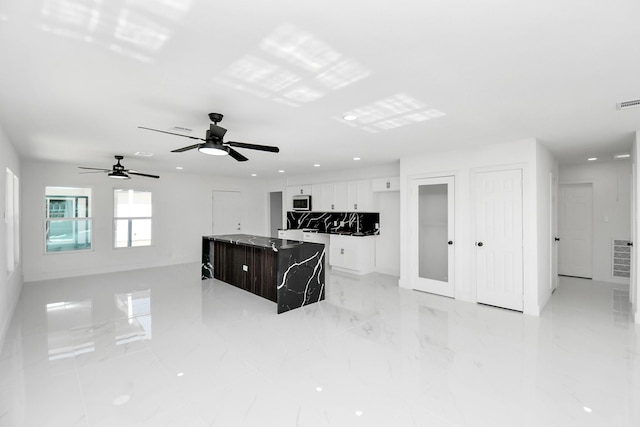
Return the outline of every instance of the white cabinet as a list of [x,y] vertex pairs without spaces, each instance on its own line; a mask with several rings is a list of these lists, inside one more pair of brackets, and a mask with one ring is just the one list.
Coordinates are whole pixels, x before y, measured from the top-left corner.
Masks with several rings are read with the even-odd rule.
[[390,177],[388,178],[380,178],[372,180],[372,192],[379,192],[400,191],[400,181],[399,177]]
[[[286,198],[285,202],[286,210],[289,211],[293,211],[293,197],[297,195],[311,195],[312,189],[312,185],[301,185],[297,186],[286,186]],[[312,208],[313,206],[313,198],[312,200]]]
[[292,229],[290,230],[278,230],[278,238],[282,239],[293,240],[302,241],[303,239],[303,231],[300,229]]
[[347,212],[355,211],[370,212],[376,211],[376,207],[374,194],[372,190],[372,180],[360,180],[358,181],[351,181],[347,183]]
[[343,212],[347,211],[347,182],[339,182],[335,183],[321,184],[321,200],[319,204],[314,206],[313,210],[325,212]]
[[360,237],[336,235],[330,235],[329,256],[332,269],[360,275],[367,274],[373,272],[375,267],[375,236],[368,236]]

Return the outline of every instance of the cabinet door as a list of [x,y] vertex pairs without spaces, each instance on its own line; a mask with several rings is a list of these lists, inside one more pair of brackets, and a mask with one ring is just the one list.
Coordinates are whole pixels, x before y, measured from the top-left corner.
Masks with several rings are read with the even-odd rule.
[[378,178],[372,180],[372,192],[380,192],[399,191],[399,177],[391,177],[387,178]]
[[349,212],[357,210],[358,204],[358,181],[351,181],[347,183],[347,211]]
[[335,211],[335,191],[333,182],[328,184],[322,184],[322,199],[320,209],[322,211],[328,212]]
[[374,197],[372,189],[372,184],[371,180],[360,180],[358,181],[351,181],[347,183],[347,211],[363,211],[368,212],[375,211]]
[[323,200],[323,184],[315,184],[311,186],[311,203],[312,211],[318,211],[322,212],[325,211]]
[[347,182],[338,182],[334,184],[334,210],[340,212],[345,212],[349,211],[347,203]]
[[372,184],[371,180],[362,180],[357,182],[357,197],[356,201],[357,205],[357,211],[372,212],[377,210],[375,204],[375,199],[374,194],[372,190]]
[[345,253],[345,248],[343,244],[343,238],[340,236],[335,236],[331,235],[330,238],[330,246],[329,251],[330,259],[329,261],[331,266],[340,267],[344,268],[346,266],[345,261],[346,258]]

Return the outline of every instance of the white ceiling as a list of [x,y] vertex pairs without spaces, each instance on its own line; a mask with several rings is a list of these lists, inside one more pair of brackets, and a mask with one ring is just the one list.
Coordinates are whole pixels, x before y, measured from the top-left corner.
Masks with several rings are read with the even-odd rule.
[[[125,155],[124,166],[153,174],[183,166],[187,172],[273,178],[281,168],[291,175],[309,173],[317,162],[324,171],[388,163],[405,156],[533,137],[546,144],[562,163],[582,162],[588,156],[610,159],[611,154],[628,150],[635,130],[640,128],[640,108],[618,111],[615,103],[640,98],[640,25],[640,1],[519,0],[336,1],[143,0],[0,0],[0,125],[24,158],[110,168],[115,153]],[[194,151],[174,154],[170,150],[192,144],[194,140],[142,130],[138,126],[169,130],[176,126],[193,129],[192,136],[204,137],[210,111],[224,113],[225,140],[280,146],[280,154],[237,149],[251,160],[240,164],[227,157],[206,156]],[[344,122],[342,115],[357,111],[358,121]],[[150,158],[133,157],[137,151],[154,153]]]

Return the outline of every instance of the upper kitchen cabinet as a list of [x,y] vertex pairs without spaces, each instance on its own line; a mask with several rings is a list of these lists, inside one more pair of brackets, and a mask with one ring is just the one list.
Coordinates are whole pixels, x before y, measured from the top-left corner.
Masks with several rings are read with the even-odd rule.
[[328,183],[314,186],[316,192],[320,197],[320,199],[314,202],[312,199],[313,206],[313,210],[325,212],[343,212],[347,211],[347,184],[344,182],[339,182],[335,183]]
[[346,211],[350,212],[352,211],[373,212],[377,210],[376,199],[372,190],[372,180],[360,180],[358,181],[351,181],[347,183],[347,207]]
[[[293,197],[299,195],[312,195],[312,185],[299,185],[297,186],[286,186],[286,202],[285,206],[287,211],[293,211]],[[312,210],[314,207],[314,202],[312,198]]]
[[381,192],[400,191],[400,182],[399,177],[390,177],[388,178],[380,178],[372,180],[372,192]]

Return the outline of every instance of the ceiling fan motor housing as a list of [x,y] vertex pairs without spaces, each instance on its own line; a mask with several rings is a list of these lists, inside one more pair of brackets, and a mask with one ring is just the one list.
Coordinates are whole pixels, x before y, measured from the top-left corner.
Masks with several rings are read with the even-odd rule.
[[223,117],[223,114],[217,113],[209,113],[208,115],[211,121],[217,124],[218,122],[222,121]]

